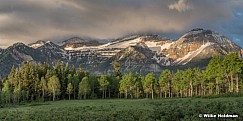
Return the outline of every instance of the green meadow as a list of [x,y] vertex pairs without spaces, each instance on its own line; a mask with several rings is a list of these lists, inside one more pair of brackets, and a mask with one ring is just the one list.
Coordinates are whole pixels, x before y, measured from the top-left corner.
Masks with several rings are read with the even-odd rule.
[[[29,103],[17,105],[11,105],[4,108],[0,108],[0,120],[3,121],[73,121],[77,120],[84,121],[187,121],[191,120],[193,121],[216,120],[230,120],[243,121],[243,97],[225,97],[223,98],[190,98],[156,99],[135,99],[131,100],[129,99],[112,99],[84,100],[67,100],[55,101],[41,102]],[[201,114],[233,114],[238,115],[238,118],[200,118],[199,115]]]

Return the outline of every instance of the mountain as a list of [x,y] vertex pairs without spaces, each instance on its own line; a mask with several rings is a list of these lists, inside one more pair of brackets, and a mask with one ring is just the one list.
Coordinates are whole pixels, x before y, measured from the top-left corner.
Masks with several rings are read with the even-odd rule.
[[190,31],[172,43],[168,49],[162,51],[161,53],[167,55],[167,57],[172,59],[174,60],[174,64],[184,65],[190,62],[199,60],[206,59],[213,57],[215,55],[219,55],[223,56],[231,52],[238,52],[242,49],[226,37],[215,32],[210,30],[197,29],[193,29],[195,30]]
[[15,67],[20,65],[21,63],[25,61],[32,62],[42,62],[46,61],[47,57],[44,55],[40,54],[41,52],[39,50],[31,48],[31,47],[24,45],[26,44],[20,43],[15,43],[15,44],[11,46],[4,50],[3,51],[0,57],[0,60],[1,74],[8,74],[14,64]]
[[57,60],[66,61],[67,59],[67,55],[66,50],[65,50],[61,47],[57,45],[50,41],[48,41],[38,40],[38,41],[34,43],[28,44],[28,46],[34,49],[39,50],[40,53],[39,54],[49,57],[45,59],[49,62],[51,62]]
[[148,71],[157,71],[161,70],[161,66],[160,63],[158,63],[154,57],[156,54],[156,52],[152,51],[147,45],[143,43],[138,43],[140,44],[132,45],[128,46],[127,48],[123,49],[119,52],[110,58],[105,62],[99,65],[97,69],[97,70],[102,72],[107,71],[107,72],[112,71],[112,68],[111,63],[116,60],[120,60],[119,61],[121,65],[121,69],[126,72],[132,71],[136,72],[135,71],[141,72],[140,73]]
[[46,41],[43,45],[37,48],[37,50],[39,50],[41,55],[44,55],[48,57],[47,60],[51,62],[58,60],[63,61],[65,62],[67,59],[67,54],[66,50],[63,49],[59,46],[49,41]]
[[166,68],[171,69],[193,67],[202,67],[206,66],[209,60],[215,55],[223,56],[231,52],[239,52],[242,58],[242,49],[226,37],[214,31],[201,29],[193,29],[175,40],[168,39],[168,38],[153,34],[145,34],[128,36],[116,39],[103,44],[95,40],[87,40],[76,37],[65,40],[60,46],[50,41],[44,41],[40,40],[34,43],[29,44],[28,46],[22,43],[17,43],[5,49],[0,49],[0,67],[3,69],[0,73],[5,74],[9,73],[12,65],[19,66],[23,61],[38,62],[47,62],[51,64],[56,61],[60,61],[64,63],[68,63],[77,67],[82,64],[85,69],[94,73],[101,73],[113,71],[111,63],[115,60],[120,60],[122,71],[134,71],[142,73],[145,73],[149,71],[160,72],[161,70]]
[[[160,35],[147,34],[143,34],[141,35],[134,35],[121,38],[115,39],[107,43],[103,44],[95,45],[93,42],[93,44],[88,46],[84,46],[73,48],[67,48],[63,47],[67,50],[74,50],[72,51],[81,50],[100,50],[115,49],[120,50],[128,47],[129,46],[135,45],[139,43],[144,43],[152,50],[159,51],[165,47],[162,45],[171,40],[167,38],[159,36]],[[67,41],[64,41],[64,43],[67,43],[68,39]],[[85,42],[87,41],[83,40],[81,40]],[[81,41],[80,39],[79,41]]]
[[97,46],[102,44],[98,41],[94,40],[88,40],[82,39],[78,37],[74,37],[72,38],[71,38],[67,40],[63,41],[62,49],[63,48],[66,50],[74,50],[74,49],[78,50],[79,48],[86,47]]

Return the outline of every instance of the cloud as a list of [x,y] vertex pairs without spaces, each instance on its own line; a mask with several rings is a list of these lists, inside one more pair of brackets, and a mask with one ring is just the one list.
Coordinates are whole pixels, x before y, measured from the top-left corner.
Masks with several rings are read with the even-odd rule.
[[176,10],[180,12],[184,12],[192,8],[188,3],[188,1],[186,0],[179,0],[178,2],[171,4],[169,6],[168,5],[169,9],[174,10]]
[[[16,42],[30,43],[40,39],[45,40],[60,40],[71,36],[88,37],[99,39],[107,39],[120,37],[128,34],[146,32],[153,32],[167,34],[171,35],[171,33],[180,34],[197,27],[203,27],[211,29],[221,32],[222,28],[219,28],[225,24],[230,24],[235,17],[235,9],[242,9],[243,1],[241,0],[195,0],[180,0],[175,3],[170,0],[92,0],[43,0],[39,1],[33,0],[23,0],[19,1],[15,0],[0,0],[0,45],[10,45]],[[231,25],[237,26],[237,22]],[[225,30],[224,33],[231,32]]]

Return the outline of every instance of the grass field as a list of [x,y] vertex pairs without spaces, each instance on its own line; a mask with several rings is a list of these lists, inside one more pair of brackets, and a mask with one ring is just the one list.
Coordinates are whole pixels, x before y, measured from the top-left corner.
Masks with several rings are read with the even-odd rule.
[[[123,99],[97,100],[79,100],[48,102],[43,102],[27,104],[20,105],[16,106],[12,106],[8,108],[0,108],[0,121],[22,121],[29,121],[35,120],[40,121],[44,120],[48,121],[55,121],[59,120],[68,121],[78,120],[95,121],[95,120],[100,121],[112,120],[113,121],[132,121],[137,120],[150,121],[158,120],[173,121],[182,120],[186,121],[191,120],[202,120],[200,121],[209,120],[225,120],[223,119],[232,120],[243,120],[243,97],[231,97],[229,98],[216,98],[212,99],[200,98],[189,98],[167,99],[157,99],[153,100],[149,99],[121,100]],[[199,114],[236,114],[240,117],[236,118],[199,118]]]

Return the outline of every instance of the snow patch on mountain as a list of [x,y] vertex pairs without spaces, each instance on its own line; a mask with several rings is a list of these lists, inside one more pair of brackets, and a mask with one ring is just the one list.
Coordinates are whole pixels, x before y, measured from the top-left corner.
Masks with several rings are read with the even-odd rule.
[[93,46],[84,46],[75,48],[73,47],[68,47],[64,48],[65,50],[74,51],[78,51],[83,50],[81,51],[93,50],[106,49],[104,48],[110,44],[103,44],[105,45]]
[[133,39],[128,41],[124,41],[116,43],[109,43],[111,44],[104,48],[125,48],[129,46],[133,46],[140,42],[141,42],[142,39],[140,38],[135,38],[137,39]]
[[48,42],[40,40],[35,43],[29,44],[29,48],[30,47],[35,49],[40,47],[46,44]]
[[140,42],[141,42],[141,38],[135,38],[137,39],[133,39],[125,41],[124,40],[120,42],[121,41],[117,41],[109,42],[109,43],[97,46],[85,46],[76,48],[70,47],[65,48],[65,50],[93,50],[104,49],[119,48],[125,48],[129,46],[133,46]]
[[167,49],[171,48],[169,47],[175,42],[170,42],[172,43],[166,43],[159,47],[161,47],[161,50]]
[[35,49],[40,47],[44,45],[45,44],[34,44],[29,47],[35,48]]
[[188,53],[188,54],[181,58],[179,58],[174,62],[178,64],[183,64],[184,65],[191,61],[191,60],[199,54],[206,48],[214,44],[215,43],[208,42],[207,43],[202,45],[201,47],[194,51]]
[[154,47],[159,46],[158,43],[159,42],[147,41],[144,43],[149,47]]
[[164,49],[168,49],[172,43],[170,42],[171,43],[166,43],[162,45],[161,46],[160,41],[156,42],[157,41],[143,41],[143,38],[141,37],[133,36],[131,37],[122,39],[118,41],[112,41],[108,43],[96,46],[84,46],[75,48],[73,47],[67,47],[63,49],[71,51],[86,50],[95,50],[106,49],[110,49],[117,48],[122,49],[126,48],[130,46],[134,46],[140,43],[143,43],[148,46],[151,50],[159,52],[159,51]]
[[155,54],[152,59],[154,59],[156,62],[161,64],[165,66],[170,66],[171,64],[171,62],[169,58],[163,55],[159,55]]

